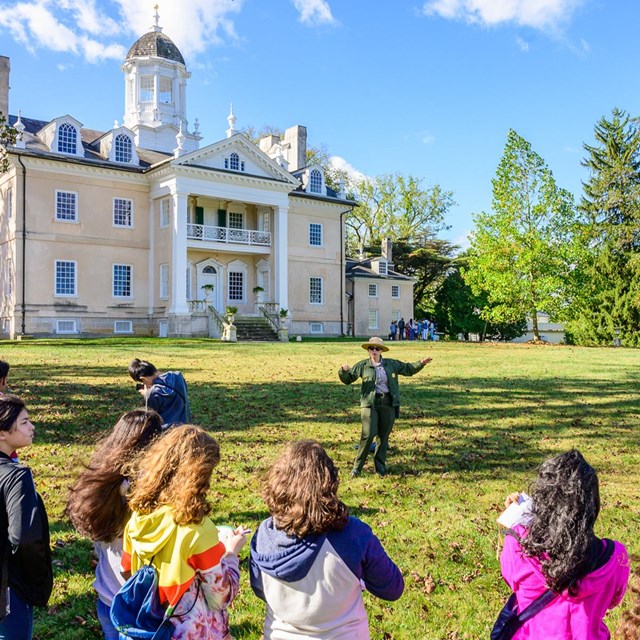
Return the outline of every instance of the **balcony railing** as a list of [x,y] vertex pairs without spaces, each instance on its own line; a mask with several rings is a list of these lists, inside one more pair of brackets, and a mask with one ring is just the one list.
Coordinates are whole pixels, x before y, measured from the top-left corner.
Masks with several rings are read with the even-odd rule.
[[187,226],[187,235],[188,239],[236,244],[267,246],[271,246],[271,232],[204,225],[188,223]]

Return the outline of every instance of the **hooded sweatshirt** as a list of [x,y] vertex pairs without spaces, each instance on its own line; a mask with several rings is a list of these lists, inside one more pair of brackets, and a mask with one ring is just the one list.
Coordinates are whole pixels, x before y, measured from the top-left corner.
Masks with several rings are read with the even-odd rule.
[[[606,612],[620,603],[626,590],[630,568],[629,560],[625,546],[616,541],[613,554],[603,566],[588,574],[579,583],[577,596],[571,596],[565,591],[525,624],[514,636],[513,640],[609,640],[610,633],[603,621]],[[525,555],[517,539],[512,536],[506,536],[500,560],[503,578],[516,594],[520,612],[547,589],[539,560]],[[526,536],[526,528],[520,525],[513,528],[520,537]],[[603,549],[607,543],[602,540]]]
[[153,381],[153,385],[149,390],[147,397],[147,407],[159,413],[165,425],[180,424],[188,423],[191,419],[186,382],[182,374],[177,371],[170,371],[157,376]]
[[361,591],[366,589],[374,595],[386,600],[397,600],[403,592],[404,584],[401,572],[388,556],[368,525],[351,516],[345,529],[305,537],[301,539],[287,534],[276,528],[272,518],[265,520],[252,539],[250,559],[251,585],[257,596],[266,601],[267,607],[264,629],[264,640],[298,640],[302,638],[316,638],[326,640],[370,640],[368,622]]
[[174,627],[173,640],[198,640],[205,637],[211,640],[221,640],[228,637],[229,631],[227,608],[237,593],[239,581],[238,557],[232,554],[225,555],[225,547],[218,539],[217,528],[208,517],[198,524],[178,525],[174,522],[172,510],[166,505],[147,515],[133,513],[125,528],[123,539],[122,570],[134,573],[144,564],[152,562],[158,573],[158,586],[160,601],[170,611],[175,606],[173,622]]

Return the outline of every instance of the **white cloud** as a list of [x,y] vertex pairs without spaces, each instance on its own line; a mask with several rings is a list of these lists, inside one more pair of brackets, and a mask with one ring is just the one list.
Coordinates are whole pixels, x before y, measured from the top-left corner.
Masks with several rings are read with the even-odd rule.
[[326,0],[293,0],[293,4],[300,14],[300,21],[309,25],[324,24],[335,24],[336,22],[332,14],[330,6]]
[[347,174],[349,180],[353,182],[359,182],[369,178],[365,174],[353,167],[350,163],[340,156],[331,156],[328,163],[336,170],[343,171]]
[[531,27],[545,31],[549,30],[554,31],[561,25],[569,20],[574,10],[583,4],[585,0],[427,0],[423,6],[423,13],[428,16],[437,15],[446,19],[462,20],[471,23],[477,23],[487,26],[495,26],[507,23]]
[[464,232],[458,236],[453,240],[453,244],[454,244],[460,247],[460,251],[466,251],[470,246],[470,238],[472,233],[470,229],[469,231]]
[[530,47],[529,43],[522,38],[518,36],[517,38],[516,36],[516,43],[519,49],[524,52],[528,52],[530,48]]
[[436,140],[435,136],[428,132],[423,132],[420,138],[422,143],[426,145],[432,144]]

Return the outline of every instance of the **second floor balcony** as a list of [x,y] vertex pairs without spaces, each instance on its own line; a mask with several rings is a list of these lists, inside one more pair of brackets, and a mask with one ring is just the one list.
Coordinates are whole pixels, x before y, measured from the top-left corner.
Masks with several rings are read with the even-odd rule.
[[190,240],[197,240],[205,242],[209,242],[264,247],[271,247],[271,233],[266,231],[252,230],[187,223],[187,238]]

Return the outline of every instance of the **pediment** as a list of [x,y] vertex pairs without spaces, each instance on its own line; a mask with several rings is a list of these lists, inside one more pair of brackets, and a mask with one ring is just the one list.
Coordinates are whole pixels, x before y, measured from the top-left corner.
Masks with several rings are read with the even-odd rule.
[[242,176],[243,174],[267,178],[289,183],[295,186],[299,185],[299,180],[270,158],[242,134],[235,134],[234,136],[181,156],[174,161],[174,165],[192,166],[233,173]]

